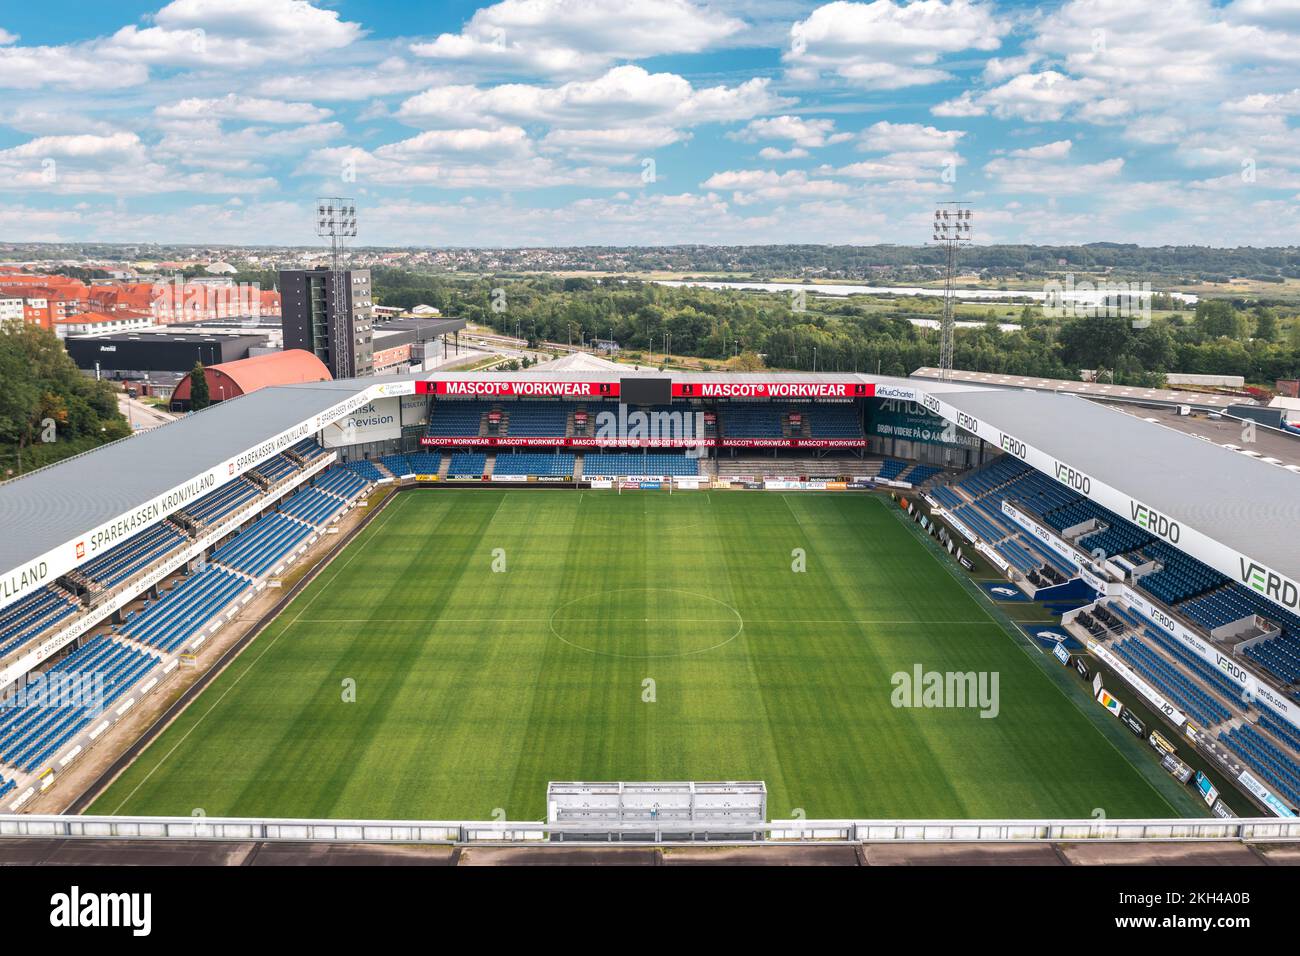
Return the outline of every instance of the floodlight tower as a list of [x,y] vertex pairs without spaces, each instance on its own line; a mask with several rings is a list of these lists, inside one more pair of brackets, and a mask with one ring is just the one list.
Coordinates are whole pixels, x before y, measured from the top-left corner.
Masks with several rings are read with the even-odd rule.
[[352,318],[349,313],[348,276],[345,267],[345,239],[356,237],[358,233],[355,200],[336,196],[317,199],[317,235],[330,240],[331,303],[330,308],[330,345],[335,352],[342,349],[334,364],[335,368],[352,368],[355,345],[353,338]]
[[945,246],[946,263],[943,310],[940,328],[941,347],[939,365],[939,380],[951,380],[954,363],[955,341],[954,288],[958,250],[961,244],[972,240],[972,211],[967,202],[945,202],[937,205],[934,214],[932,240]]

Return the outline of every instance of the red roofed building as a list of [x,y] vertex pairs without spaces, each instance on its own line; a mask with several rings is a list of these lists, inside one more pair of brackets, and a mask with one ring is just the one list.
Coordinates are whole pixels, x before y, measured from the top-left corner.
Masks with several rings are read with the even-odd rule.
[[147,328],[155,324],[153,314],[145,312],[135,312],[123,309],[107,313],[89,311],[54,319],[54,329],[57,335],[62,338],[71,335],[116,332]]
[[[332,380],[329,370],[313,353],[298,348],[205,367],[204,371],[208,384],[210,398],[213,403],[253,392],[262,388],[272,386]],[[176,385],[171,397],[172,410],[190,411],[191,375],[187,375]]]

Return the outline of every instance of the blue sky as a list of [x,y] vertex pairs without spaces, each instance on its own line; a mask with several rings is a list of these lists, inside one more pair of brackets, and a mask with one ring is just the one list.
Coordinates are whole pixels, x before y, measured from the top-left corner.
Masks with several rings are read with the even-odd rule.
[[1300,0],[1071,0],[1047,5],[941,0],[807,3],[790,0],[508,0],[493,4],[375,0],[116,0],[112,3],[50,0],[0,8],[0,239],[311,244],[314,197],[354,195],[361,206],[362,243],[381,245],[533,245],[805,242],[925,242],[934,202],[965,199],[975,204],[977,241],[1240,245],[1295,244],[1300,222]]

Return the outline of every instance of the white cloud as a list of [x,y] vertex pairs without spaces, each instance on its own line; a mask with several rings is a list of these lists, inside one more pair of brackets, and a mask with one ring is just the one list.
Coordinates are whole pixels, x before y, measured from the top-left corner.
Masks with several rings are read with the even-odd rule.
[[416,125],[447,126],[489,125],[495,122],[538,122],[571,127],[670,125],[692,126],[704,123],[746,120],[789,103],[771,92],[768,79],[752,79],[734,87],[720,86],[695,90],[685,78],[671,73],[650,73],[638,66],[621,66],[591,81],[573,81],[554,87],[512,83],[483,89],[472,86],[438,86],[408,99],[398,108],[397,118]]
[[327,101],[360,101],[394,94],[409,93],[448,81],[447,75],[432,71],[419,69],[399,57],[389,57],[373,67],[352,67],[327,70],[316,73],[302,73],[269,77],[257,83],[256,92],[264,96]]
[[455,134],[467,131],[451,131],[448,139],[426,141],[431,148],[421,152],[413,147],[395,151],[391,146],[370,151],[357,147],[330,147],[312,152],[296,172],[301,175],[313,175],[336,179],[343,170],[368,186],[423,186],[451,189],[484,188],[509,192],[565,186],[605,189],[634,188],[640,186],[640,173],[611,170],[603,165],[571,165],[532,153],[522,144],[513,152],[491,148],[491,142],[485,135],[477,141],[485,150],[476,153],[470,148],[474,137],[456,139]]
[[305,50],[320,53],[341,49],[361,38],[363,32],[359,24],[342,20],[336,11],[320,9],[307,0],[174,0],[153,15],[153,27],[126,26],[95,46],[102,55],[135,63],[188,67],[209,66],[242,67],[300,58]]
[[988,107],[999,118],[1017,118],[1034,122],[1060,120],[1067,110],[1097,97],[1101,91],[1101,84],[1093,80],[1072,78],[1054,70],[1047,70],[1039,73],[1022,74],[982,94],[978,99],[980,105]]
[[55,109],[48,106],[21,104],[9,111],[0,111],[0,123],[21,132],[36,135],[54,135],[80,133],[90,133],[105,135],[121,130],[121,125],[98,119],[70,110]]
[[944,55],[968,51],[995,51],[1010,25],[996,16],[991,6],[967,0],[919,0],[906,4],[885,0],[861,3],[838,0],[815,9],[806,19],[796,22],[790,29],[791,46],[783,57],[790,81],[811,85],[830,75],[852,85],[878,89],[892,89],[934,83],[951,77],[939,64]]
[[1252,114],[1284,114],[1291,115],[1300,114],[1300,89],[1293,89],[1289,91],[1277,93],[1254,93],[1223,104],[1224,111]]
[[185,191],[231,194],[267,191],[276,185],[273,179],[233,178],[214,171],[181,172],[160,161],[135,133],[119,132],[108,135],[87,134],[46,136],[0,151],[0,189],[61,194],[102,193],[116,195],[141,195]]
[[810,120],[791,115],[783,115],[775,117],[751,120],[744,129],[733,136],[738,140],[751,143],[769,140],[787,140],[806,150],[848,141],[853,138],[853,134],[845,132],[839,133],[834,132],[834,121],[829,119],[816,119]]
[[375,156],[400,160],[409,157],[424,157],[441,154],[474,154],[504,157],[525,155],[532,152],[532,145],[523,129],[516,126],[505,126],[492,129],[465,129],[424,131],[409,139],[379,147],[375,152]]
[[745,25],[739,20],[683,0],[506,0],[476,11],[460,34],[443,33],[431,42],[413,44],[411,49],[416,55],[463,64],[480,65],[498,70],[521,71],[559,76],[594,73],[617,60],[632,60],[664,54],[700,52],[738,33]]
[[1071,140],[1066,139],[1037,146],[1013,150],[1007,154],[1015,158],[1038,159],[1059,159],[1067,157],[1070,153],[1073,145]]
[[78,158],[131,155],[142,155],[143,144],[135,133],[119,132],[107,135],[55,135],[39,137],[18,146],[0,150],[0,162],[37,158]]
[[669,127],[628,127],[593,129],[552,129],[541,139],[540,146],[543,150],[560,152],[572,159],[621,164],[628,164],[644,158],[653,151],[691,139],[691,134]]
[[703,189],[733,190],[733,202],[739,205],[748,205],[760,202],[783,201],[793,198],[826,198],[846,195],[851,191],[847,185],[827,179],[811,179],[805,171],[795,170],[780,173],[770,170],[735,170],[716,173],[700,184]]
[[164,135],[153,150],[156,157],[178,165],[225,171],[229,173],[259,173],[264,171],[265,163],[275,157],[293,156],[341,137],[344,131],[342,124],[336,122],[316,123],[285,129],[268,130],[262,127],[252,126],[230,131],[223,129],[219,118],[191,121],[175,121],[166,125]]
[[83,47],[17,46],[0,46],[0,88],[17,89],[36,89],[44,87],[63,90],[110,90],[139,85],[148,79],[147,67],[139,64],[110,62]]
[[1121,157],[1090,164],[1071,164],[1035,159],[998,157],[984,165],[984,171],[994,180],[1002,191],[1012,193],[1046,193],[1056,195],[1097,191],[1113,187],[1123,170],[1124,161]]
[[985,64],[983,72],[983,80],[987,83],[993,84],[1000,83],[1011,77],[1027,71],[1040,59],[1040,54],[1031,52],[1019,56],[1006,58],[990,58]]
[[268,123],[305,123],[321,121],[331,115],[331,111],[308,103],[249,97],[231,93],[221,98],[191,97],[172,104],[161,106],[155,109],[155,115],[161,119],[230,119]]
[[932,107],[930,111],[933,115],[946,118],[957,118],[981,116],[986,115],[987,109],[975,100],[973,91],[966,90],[959,97],[939,103]]
[[957,130],[942,130],[920,124],[897,124],[881,120],[862,132],[860,148],[877,152],[932,150],[954,150],[966,132]]

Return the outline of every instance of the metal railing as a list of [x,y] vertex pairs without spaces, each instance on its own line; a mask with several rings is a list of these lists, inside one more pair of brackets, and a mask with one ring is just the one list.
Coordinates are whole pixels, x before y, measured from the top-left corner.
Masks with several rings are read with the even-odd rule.
[[657,830],[641,823],[623,826],[499,821],[333,820],[319,819],[46,815],[0,814],[0,839],[82,839],[186,841],[282,841],[324,843],[453,844],[535,845],[548,842],[599,842],[665,845],[701,842],[743,844],[934,842],[938,843],[1040,843],[1106,841],[1204,841],[1271,842],[1300,840],[1300,822],[1270,818],[1095,820],[774,820],[760,826],[702,822],[665,824]]

